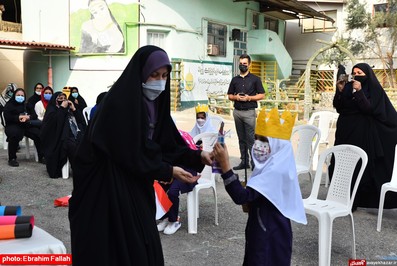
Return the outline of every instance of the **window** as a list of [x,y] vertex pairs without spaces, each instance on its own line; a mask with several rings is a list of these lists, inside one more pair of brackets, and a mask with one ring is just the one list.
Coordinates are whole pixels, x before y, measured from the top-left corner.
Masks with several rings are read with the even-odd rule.
[[165,43],[166,33],[162,32],[148,31],[147,34],[147,44],[150,45],[154,45],[159,47],[165,49]]
[[381,27],[389,27],[391,23],[392,25],[393,23],[393,19],[389,16],[388,16],[390,13],[395,14],[397,10],[397,9],[396,5],[390,5],[387,3],[383,3],[381,4],[374,4],[373,7],[373,15],[372,17],[376,19],[377,15],[379,18],[378,25],[376,26]]
[[227,27],[224,25],[217,24],[210,22],[208,22],[207,35],[207,53],[208,55],[219,56],[226,56],[226,49],[227,31]]
[[254,30],[259,28],[259,14],[257,13],[253,13],[252,20],[252,29]]
[[[332,22],[320,19],[308,18],[304,19],[302,19],[302,32],[304,33],[325,32],[335,31],[337,29],[333,26]],[[327,11],[321,12],[325,15],[331,18],[336,22],[337,12],[336,10],[330,10],[332,11]]]
[[234,55],[240,56],[240,55],[248,53],[247,52],[247,32],[241,31],[240,30],[240,35],[239,39],[235,40],[234,41]]
[[278,21],[277,19],[273,19],[268,17],[264,17],[264,28],[268,30],[270,30],[276,32],[278,35]]

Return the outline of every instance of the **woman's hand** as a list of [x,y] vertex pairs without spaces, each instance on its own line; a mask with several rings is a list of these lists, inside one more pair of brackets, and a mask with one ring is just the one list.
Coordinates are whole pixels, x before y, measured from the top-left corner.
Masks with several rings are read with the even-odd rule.
[[186,171],[182,168],[177,166],[173,166],[173,177],[185,183],[194,183],[201,177],[199,176],[193,176],[190,172]]
[[221,167],[223,174],[231,169],[229,160],[229,156],[226,145],[224,144],[222,145],[218,143],[216,143],[213,150],[214,159],[218,162]]
[[70,109],[74,112],[76,109],[72,101],[68,101],[68,102]]
[[358,80],[353,80],[352,82],[352,86],[355,91],[360,91],[362,87],[361,86],[361,82],[357,81]]
[[342,79],[340,80],[338,80],[336,84],[337,88],[338,88],[339,92],[343,92],[344,87],[346,83],[346,81]]
[[202,151],[200,155],[201,155],[201,162],[206,165],[212,165],[212,161],[213,157],[211,153],[204,151]]

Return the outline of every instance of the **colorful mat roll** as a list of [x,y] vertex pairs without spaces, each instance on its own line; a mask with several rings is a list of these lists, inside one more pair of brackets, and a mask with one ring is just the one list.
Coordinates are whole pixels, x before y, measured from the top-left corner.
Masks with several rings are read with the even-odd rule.
[[11,215],[7,216],[0,216],[0,225],[4,225],[21,224],[28,224],[28,223],[32,224],[32,227],[34,227],[34,216],[14,216]]
[[21,208],[20,206],[0,206],[0,216],[15,215],[19,216],[22,213]]
[[33,228],[32,224],[28,223],[24,223],[26,224],[20,224],[4,225],[0,225],[0,240],[8,239],[23,238],[28,238],[32,236],[32,232]]

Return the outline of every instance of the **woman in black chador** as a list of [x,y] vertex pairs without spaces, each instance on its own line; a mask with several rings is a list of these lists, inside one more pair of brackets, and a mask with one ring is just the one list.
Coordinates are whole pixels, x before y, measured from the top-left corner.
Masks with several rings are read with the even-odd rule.
[[204,166],[203,163],[210,165],[211,159],[208,152],[191,150],[186,145],[180,135],[170,115],[170,75],[171,67],[167,54],[160,48],[153,46],[144,46],[137,51],[120,77],[101,102],[93,119],[90,123],[76,154],[76,161],[73,169],[74,175],[73,182],[74,186],[69,208],[69,215],[71,230],[71,242],[74,266],[87,265],[164,265],[162,250],[155,219],[156,210],[153,183],[155,179],[169,183],[173,177],[185,182],[194,183],[198,179],[179,166],[185,166],[200,172]]
[[81,112],[77,110],[73,103],[67,99],[65,94],[61,92],[55,92],[48,103],[42,125],[40,137],[42,141],[44,152],[46,159],[46,166],[48,174],[52,178],[57,178],[62,176],[61,172],[63,166],[67,161],[68,158],[72,168],[74,163],[74,156],[77,146],[81,139],[85,129],[85,120]]
[[[380,196],[381,186],[386,182],[390,181],[393,168],[394,154],[395,146],[397,142],[397,114],[387,95],[377,79],[373,70],[367,63],[359,63],[353,67],[352,73],[355,79],[350,82],[341,79],[337,83],[336,93],[333,102],[333,104],[339,114],[335,137],[335,145],[344,144],[351,144],[361,148],[368,154],[368,163],[366,169],[362,178],[354,201],[353,208],[361,207],[374,208],[378,208]],[[397,208],[397,194],[393,193],[388,193],[385,198],[385,208]]]

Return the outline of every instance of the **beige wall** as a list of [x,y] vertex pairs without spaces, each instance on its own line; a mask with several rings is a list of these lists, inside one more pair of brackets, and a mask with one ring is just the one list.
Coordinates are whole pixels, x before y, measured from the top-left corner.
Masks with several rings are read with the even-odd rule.
[[[23,76],[23,50],[19,49],[20,48],[14,47],[0,46],[0,93],[5,88],[7,84],[12,82],[17,84],[18,87],[24,87]],[[22,34],[16,33],[4,32],[0,31],[0,38],[3,39],[22,40]]]

